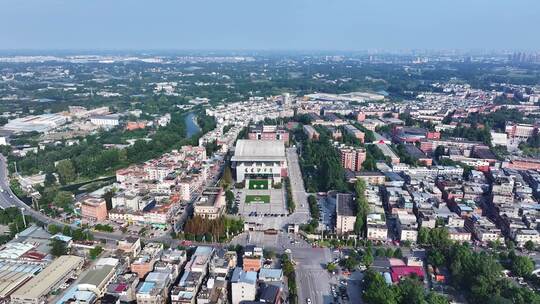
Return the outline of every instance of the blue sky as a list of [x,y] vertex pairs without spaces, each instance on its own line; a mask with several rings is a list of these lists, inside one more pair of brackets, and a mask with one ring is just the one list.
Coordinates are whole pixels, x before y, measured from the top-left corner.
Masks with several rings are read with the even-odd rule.
[[373,50],[377,49],[394,50],[417,49],[475,49],[502,50],[521,49],[540,50],[540,0],[145,0],[0,0],[0,49],[176,49],[180,50],[201,49],[288,50]]

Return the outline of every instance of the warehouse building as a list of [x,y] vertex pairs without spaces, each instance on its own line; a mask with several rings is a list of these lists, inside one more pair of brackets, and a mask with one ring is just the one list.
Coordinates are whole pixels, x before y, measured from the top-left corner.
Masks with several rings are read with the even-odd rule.
[[11,131],[16,133],[25,132],[34,132],[45,133],[65,124],[68,122],[68,117],[58,114],[44,114],[40,115],[32,115],[24,117],[11,120],[5,125],[3,126],[3,130]]
[[22,263],[15,261],[2,261],[0,264],[0,301],[8,299],[12,292],[13,292],[33,277],[37,273],[42,270],[42,266],[37,264],[26,263]]
[[46,301],[46,296],[52,291],[64,283],[80,269],[84,263],[84,259],[80,257],[68,255],[64,255],[56,259],[47,267],[11,295],[11,303],[16,304],[39,304]]

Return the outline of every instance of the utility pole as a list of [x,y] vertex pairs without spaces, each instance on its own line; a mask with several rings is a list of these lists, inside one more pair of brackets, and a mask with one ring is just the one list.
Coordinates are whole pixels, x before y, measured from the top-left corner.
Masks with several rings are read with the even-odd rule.
[[23,220],[24,228],[28,227],[27,226],[25,218],[24,209],[25,211],[24,207],[22,207],[20,208]]

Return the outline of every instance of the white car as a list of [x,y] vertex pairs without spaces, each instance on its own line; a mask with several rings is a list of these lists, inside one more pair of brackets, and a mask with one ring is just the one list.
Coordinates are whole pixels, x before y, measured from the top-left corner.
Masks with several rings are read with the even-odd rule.
[[312,302],[310,298],[307,298],[306,302],[308,303],[306,304],[312,304]]

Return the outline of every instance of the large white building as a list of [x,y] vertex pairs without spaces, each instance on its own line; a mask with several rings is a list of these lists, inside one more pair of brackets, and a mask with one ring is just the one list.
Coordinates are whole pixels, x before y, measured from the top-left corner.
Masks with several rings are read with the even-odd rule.
[[270,140],[266,141],[250,140],[238,140],[235,149],[235,153],[232,158],[233,166],[236,170],[236,176],[237,182],[242,182],[247,179],[265,178],[277,182],[281,182],[281,178],[287,175],[287,165],[284,142],[280,140]]
[[40,115],[32,115],[24,117],[11,120],[2,128],[5,130],[16,132],[37,132],[44,133],[52,130],[67,123],[68,121],[68,117],[60,114],[44,114]]
[[118,115],[98,115],[90,117],[90,122],[95,125],[97,126],[106,128],[118,126],[119,124],[119,119]]

